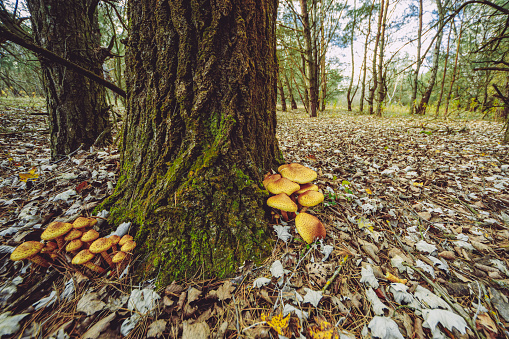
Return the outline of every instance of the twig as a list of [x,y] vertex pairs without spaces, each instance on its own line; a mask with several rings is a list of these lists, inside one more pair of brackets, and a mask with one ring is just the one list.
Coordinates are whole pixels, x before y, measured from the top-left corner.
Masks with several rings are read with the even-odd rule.
[[348,255],[346,255],[342,260],[332,276],[326,283],[322,289],[322,293],[326,291],[329,286],[335,279],[339,274],[341,270],[348,258]]

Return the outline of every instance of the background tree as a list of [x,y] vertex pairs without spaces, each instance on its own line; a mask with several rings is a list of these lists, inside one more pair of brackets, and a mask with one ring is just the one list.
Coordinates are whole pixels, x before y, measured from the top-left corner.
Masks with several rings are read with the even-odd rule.
[[144,272],[151,276],[159,275],[160,280],[189,276],[199,271],[205,276],[223,276],[232,273],[244,260],[261,258],[270,253],[272,231],[266,226],[264,207],[266,196],[260,185],[264,174],[283,161],[275,136],[276,72],[275,28],[277,0],[235,0],[215,6],[210,2],[179,0],[164,1],[150,0],[131,0],[129,4],[129,22],[131,28],[126,57],[128,98],[127,120],[124,125],[120,177],[115,192],[105,204],[110,206],[114,220],[131,219],[139,225],[137,237],[146,266]]
[[[109,107],[106,102],[104,87],[62,65],[41,57],[40,61],[44,81],[49,119],[51,155],[53,159],[71,153],[82,145],[86,147],[103,144],[110,139]],[[27,0],[28,9],[30,10],[32,27],[36,43],[44,48],[97,74],[102,76],[102,65],[108,54],[105,49],[100,48],[100,35],[97,18],[97,10],[98,1],[89,0],[85,1],[49,0]]]

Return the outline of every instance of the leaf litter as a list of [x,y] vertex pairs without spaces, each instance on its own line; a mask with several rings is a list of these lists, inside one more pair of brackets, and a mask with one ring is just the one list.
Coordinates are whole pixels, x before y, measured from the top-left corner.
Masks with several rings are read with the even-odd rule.
[[[261,264],[245,263],[234,278],[226,280],[180,281],[155,289],[149,282],[144,286],[130,286],[128,276],[118,280],[108,277],[90,279],[77,272],[63,272],[61,279],[45,285],[32,296],[0,314],[0,328],[25,338],[36,332],[48,337],[82,336],[89,338],[124,335],[132,338],[159,337],[221,338],[242,335],[247,337],[346,338],[369,336],[377,338],[428,337],[506,337],[509,319],[507,252],[509,248],[509,146],[500,144],[501,124],[478,121],[429,121],[405,118],[380,119],[367,116],[330,115],[317,119],[304,118],[300,112],[279,115],[278,138],[287,163],[299,162],[319,172],[317,184],[326,197],[325,203],[310,210],[327,226],[327,238],[321,243],[305,245],[291,221],[272,224],[277,242],[272,255]],[[64,221],[89,213],[110,193],[118,174],[119,154],[115,148],[80,150],[56,163],[50,163],[44,120],[29,111],[3,109],[6,124],[16,124],[20,118],[30,122],[27,133],[0,135],[3,153],[0,162],[0,237],[1,243],[0,268],[3,304],[12,303],[24,290],[46,276],[29,266],[7,260],[12,249],[23,241],[35,239],[47,224],[57,218]],[[126,223],[117,229],[124,235],[131,225]],[[9,320],[20,314],[20,328]]]

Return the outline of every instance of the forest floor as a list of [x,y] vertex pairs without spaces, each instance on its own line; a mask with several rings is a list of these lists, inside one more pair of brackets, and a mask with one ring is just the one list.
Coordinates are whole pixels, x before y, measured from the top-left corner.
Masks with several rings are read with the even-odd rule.
[[[153,286],[153,282],[133,286],[130,278],[90,277],[68,263],[69,258],[60,252],[53,267],[46,271],[25,262],[11,262],[8,255],[23,241],[38,240],[45,226],[56,219],[70,221],[81,215],[87,215],[112,191],[118,173],[119,155],[115,147],[80,151],[56,163],[50,163],[44,111],[39,104],[0,101],[0,324],[0,337],[27,338],[229,338],[242,337],[275,338],[279,337],[312,338],[458,338],[462,337],[503,338],[509,334],[509,267],[509,146],[500,144],[503,126],[499,123],[474,120],[435,120],[428,117],[405,117],[378,118],[329,110],[321,118],[309,119],[303,111],[278,112],[278,137],[286,162],[299,162],[319,172],[316,183],[326,197],[325,202],[311,211],[326,225],[327,237],[312,245],[305,244],[295,230],[293,221],[273,225],[276,242],[272,256],[259,265],[245,265],[233,279],[177,281],[168,286]],[[98,231],[105,220],[99,217]]]

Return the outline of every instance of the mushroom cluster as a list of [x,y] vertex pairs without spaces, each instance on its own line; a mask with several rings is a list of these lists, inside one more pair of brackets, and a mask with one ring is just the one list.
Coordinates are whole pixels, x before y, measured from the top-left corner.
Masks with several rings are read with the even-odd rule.
[[318,218],[306,212],[309,207],[315,206],[323,202],[324,196],[319,190],[318,186],[312,183],[317,177],[317,173],[313,170],[297,163],[281,165],[278,169],[279,174],[266,174],[263,183],[264,187],[274,196],[269,197],[266,204],[280,213],[284,221],[294,218],[297,231],[307,243],[311,243],[317,239],[325,238],[326,232],[325,228]]
[[[130,258],[130,254],[136,246],[132,236],[126,234],[121,238],[117,235],[101,238],[99,233],[92,228],[97,222],[95,218],[79,217],[72,223],[58,222],[51,222],[41,235],[41,240],[46,242],[32,241],[27,241],[18,246],[11,254],[10,259],[16,261],[27,259],[40,266],[46,268],[50,266],[57,257],[59,253],[68,253],[72,258],[71,263],[74,265],[82,265],[95,272],[103,274],[106,270],[101,265],[101,259],[112,269],[119,271]],[[117,245],[122,247],[119,250]]]

